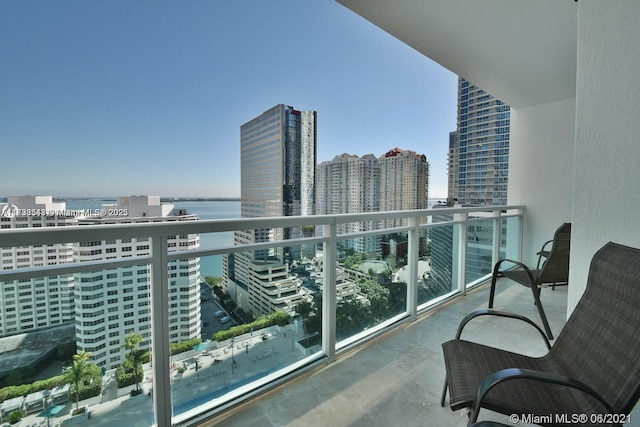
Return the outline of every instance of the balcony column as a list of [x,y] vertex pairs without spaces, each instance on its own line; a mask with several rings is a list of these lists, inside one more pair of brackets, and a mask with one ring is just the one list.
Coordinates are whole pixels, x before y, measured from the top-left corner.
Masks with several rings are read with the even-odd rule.
[[153,400],[155,419],[155,425],[162,426],[170,426],[172,415],[171,386],[169,375],[170,369],[169,333],[170,329],[169,314],[169,287],[167,241],[167,236],[152,237],[152,254],[151,297],[151,329],[153,389]]
[[418,282],[417,278],[418,274],[419,248],[419,239],[418,224],[419,222],[417,217],[410,217],[407,222],[411,228],[408,231],[408,269],[407,292],[407,310],[410,316],[414,321],[417,317],[418,291]]
[[326,356],[329,363],[335,361],[336,335],[336,253],[337,249],[336,240],[336,227],[335,223],[323,225],[323,234],[326,238],[323,247],[323,252],[324,266],[323,270],[322,321],[322,346],[323,352]]

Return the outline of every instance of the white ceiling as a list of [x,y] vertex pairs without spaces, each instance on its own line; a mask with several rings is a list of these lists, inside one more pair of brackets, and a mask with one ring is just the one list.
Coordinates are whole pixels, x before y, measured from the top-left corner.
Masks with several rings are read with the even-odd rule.
[[577,40],[577,3],[573,0],[337,0],[337,1],[446,68],[459,75],[515,108],[520,108],[560,99],[575,97]]

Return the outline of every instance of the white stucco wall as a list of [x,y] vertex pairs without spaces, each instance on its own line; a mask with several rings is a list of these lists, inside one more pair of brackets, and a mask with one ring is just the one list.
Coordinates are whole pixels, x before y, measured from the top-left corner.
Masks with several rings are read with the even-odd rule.
[[568,310],[571,311],[584,291],[588,273],[589,262],[595,252],[609,240],[640,248],[640,86],[638,79],[640,72],[640,51],[637,46],[640,41],[640,2],[633,0],[611,2],[580,1],[578,12],[578,31],[575,169],[573,201],[572,254],[570,269],[571,279],[569,290]]
[[535,265],[537,260],[536,253],[545,241],[552,239],[555,231],[562,223],[571,221],[571,209],[573,185],[573,168],[575,129],[575,97],[519,109],[512,109],[511,116],[509,174],[508,204],[526,205],[523,239],[523,260],[530,265]]

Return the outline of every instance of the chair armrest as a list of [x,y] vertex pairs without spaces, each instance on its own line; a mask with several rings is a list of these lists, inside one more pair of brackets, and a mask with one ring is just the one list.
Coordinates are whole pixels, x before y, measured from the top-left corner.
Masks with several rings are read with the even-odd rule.
[[527,317],[514,313],[489,309],[480,309],[470,313],[463,318],[459,324],[455,339],[459,340],[463,330],[467,323],[476,317],[489,315],[492,316],[502,317],[516,319],[527,323],[535,328],[541,335],[549,351],[551,347],[550,343],[545,334],[537,324]]
[[542,246],[541,249],[538,253],[543,252],[545,251],[545,247],[549,244],[553,242],[555,240],[552,240],[554,239],[546,241]]
[[601,403],[610,413],[614,413],[612,407],[594,390],[588,385],[575,379],[565,376],[557,374],[527,369],[515,368],[508,368],[496,372],[488,376],[478,390],[474,406],[473,412],[469,419],[469,424],[476,422],[482,402],[490,390],[495,386],[506,381],[516,379],[526,379],[549,383],[573,388],[590,395]]
[[538,260],[537,264],[536,269],[539,269],[541,263],[542,257],[548,258],[548,256],[550,253],[550,251],[545,249],[547,245],[553,242],[553,240],[547,240],[542,246],[540,251],[535,254],[538,255]]
[[500,268],[503,263],[511,263],[518,267],[522,268],[525,272],[530,283],[534,286],[535,282],[533,275],[530,269],[522,262],[509,259],[501,259],[495,264],[493,272],[493,277],[502,277]]

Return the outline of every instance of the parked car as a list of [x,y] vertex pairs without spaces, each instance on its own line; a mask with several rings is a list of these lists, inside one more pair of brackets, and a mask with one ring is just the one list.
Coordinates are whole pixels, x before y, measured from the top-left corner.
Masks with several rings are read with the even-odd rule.
[[223,324],[227,323],[231,321],[231,318],[229,316],[225,316],[221,318],[220,318],[219,322],[222,324]]
[[225,314],[224,311],[220,310],[219,310],[215,312],[214,315],[215,318],[219,318],[223,316]]

